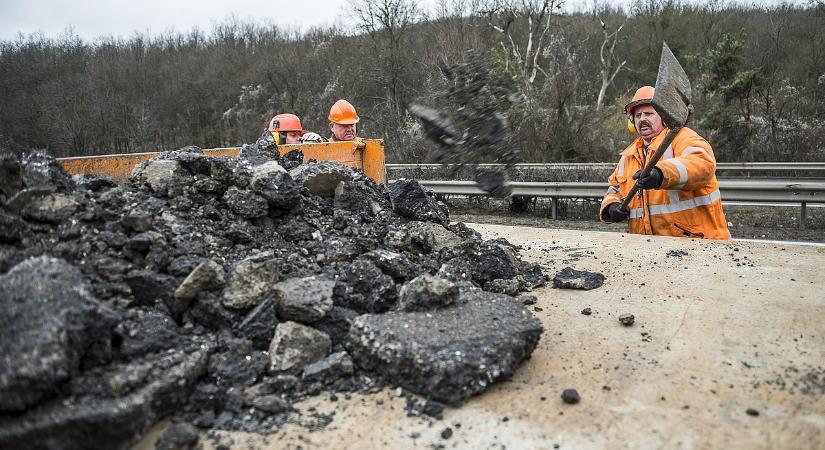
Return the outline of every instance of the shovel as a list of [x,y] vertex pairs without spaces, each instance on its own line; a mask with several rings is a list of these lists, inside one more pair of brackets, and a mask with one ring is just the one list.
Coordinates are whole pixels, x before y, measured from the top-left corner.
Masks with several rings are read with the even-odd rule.
[[[675,137],[686,123],[692,111],[691,98],[691,87],[690,82],[685,72],[667,45],[664,41],[655,88],[654,96],[651,102],[653,107],[662,119],[669,130],[664,139],[640,174],[639,179],[646,177],[670,145]],[[628,203],[639,190],[638,180],[620,204],[620,209],[626,212],[628,211]]]

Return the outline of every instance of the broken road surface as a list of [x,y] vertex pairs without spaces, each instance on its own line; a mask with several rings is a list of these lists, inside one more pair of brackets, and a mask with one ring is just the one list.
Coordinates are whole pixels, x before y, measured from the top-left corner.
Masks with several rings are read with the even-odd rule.
[[[336,396],[334,400],[327,393],[295,405],[296,409],[336,414],[332,424],[312,432],[291,423],[270,436],[244,433],[218,433],[216,438],[201,438],[206,449],[223,443],[264,448],[413,448],[497,448],[504,445],[508,449],[563,448],[823,448],[825,444],[825,328],[825,278],[825,248],[735,241],[717,242],[620,234],[471,224],[487,239],[505,236],[513,243],[522,245],[524,259],[542,264],[550,275],[566,267],[605,273],[604,286],[588,291],[542,287],[531,292],[539,298],[533,308],[546,330],[534,353],[513,377],[456,408],[445,408],[442,421],[422,416],[408,417],[399,392],[389,389],[371,395]],[[559,396],[567,388],[576,388],[582,399],[576,404],[565,404]],[[162,427],[158,427],[136,447],[152,449]],[[617,319],[621,313],[635,314],[635,326],[625,328]],[[580,310],[590,307],[593,314],[584,316]]]

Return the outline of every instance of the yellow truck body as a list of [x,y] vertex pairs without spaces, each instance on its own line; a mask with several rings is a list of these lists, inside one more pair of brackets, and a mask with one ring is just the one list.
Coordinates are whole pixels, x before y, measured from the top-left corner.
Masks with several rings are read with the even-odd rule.
[[[366,139],[359,142],[331,142],[307,144],[282,145],[277,147],[281,156],[295,149],[300,149],[304,155],[304,162],[311,159],[320,160],[337,161],[345,165],[359,170],[379,184],[386,184],[387,180],[385,164],[385,157],[382,139]],[[126,180],[136,165],[159,155],[159,151],[145,153],[121,154],[63,158],[58,159],[64,169],[71,174],[87,174],[110,177],[121,180]],[[219,148],[202,150],[206,155],[214,157],[222,156],[237,157],[240,151],[239,147],[232,148]]]

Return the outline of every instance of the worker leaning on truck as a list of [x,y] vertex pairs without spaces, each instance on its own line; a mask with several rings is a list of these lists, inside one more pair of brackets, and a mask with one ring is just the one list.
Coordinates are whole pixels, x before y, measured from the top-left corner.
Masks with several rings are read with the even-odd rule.
[[275,116],[271,119],[268,126],[268,130],[272,135],[277,145],[290,144],[297,144],[309,142],[323,142],[324,140],[320,135],[303,129],[300,119],[297,115],[288,113],[283,113]]
[[[641,234],[716,239],[730,239],[730,234],[722,208],[720,192],[715,174],[716,162],[712,147],[708,142],[691,129],[683,127],[647,177],[638,179],[640,173],[668,132],[661,118],[651,104],[655,89],[649,85],[638,89],[625,109],[628,119],[628,130],[638,136],[621,154],[618,164],[608,179],[610,187],[602,202],[599,215],[603,222],[610,223],[628,220],[628,232]],[[618,207],[637,179],[640,189],[635,197],[628,203],[628,211]]]
[[342,99],[335,102],[330,109],[329,118],[329,127],[332,134],[328,141],[334,142],[337,141],[359,141],[362,139],[357,137],[357,129],[356,125],[360,120],[353,105],[346,100]]

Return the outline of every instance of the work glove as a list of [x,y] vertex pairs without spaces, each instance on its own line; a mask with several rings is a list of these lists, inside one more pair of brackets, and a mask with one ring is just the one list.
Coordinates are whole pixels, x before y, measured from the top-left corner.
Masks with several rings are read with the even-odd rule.
[[639,179],[640,174],[641,170],[637,171],[632,178],[637,180],[637,184],[640,189],[658,189],[662,185],[663,179],[663,173],[659,168],[654,166],[649,175],[643,178]]
[[604,221],[612,223],[620,222],[626,220],[629,216],[629,211],[626,211],[620,208],[620,203],[616,202],[617,203],[612,203],[604,210],[603,217]]
[[313,132],[307,132],[302,135],[299,139],[302,143],[319,143],[324,142],[324,138],[318,134]]

